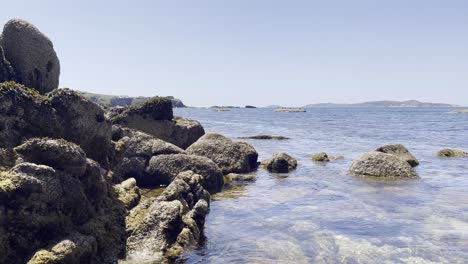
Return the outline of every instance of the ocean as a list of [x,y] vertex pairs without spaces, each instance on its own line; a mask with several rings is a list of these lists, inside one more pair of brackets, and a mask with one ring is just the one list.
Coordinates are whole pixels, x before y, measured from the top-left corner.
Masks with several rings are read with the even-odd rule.
[[[454,148],[468,150],[468,114],[449,114],[452,109],[426,108],[323,108],[307,109],[307,113],[279,113],[269,109],[232,109],[226,112],[216,112],[211,109],[188,109],[175,109],[176,115],[200,121],[207,132],[216,132],[235,139],[240,137],[266,134],[288,136],[290,140],[241,140],[251,143],[259,153],[259,160],[270,158],[274,153],[284,152],[298,159],[298,169],[287,174],[274,174],[258,168],[255,181],[240,183],[212,197],[211,208],[205,224],[205,244],[188,252],[178,261],[182,263],[465,263],[468,259],[468,158],[442,159],[435,155],[442,148]],[[404,144],[421,161],[416,170],[421,179],[394,181],[368,180],[347,175],[347,171],[353,160],[364,154],[384,144]],[[318,163],[311,160],[312,154],[323,151],[332,156],[341,156],[345,158],[327,163]]]

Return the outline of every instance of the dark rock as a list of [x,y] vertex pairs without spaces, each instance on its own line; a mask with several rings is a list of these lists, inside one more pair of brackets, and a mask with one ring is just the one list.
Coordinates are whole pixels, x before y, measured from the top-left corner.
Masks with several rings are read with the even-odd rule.
[[216,192],[221,190],[224,183],[223,176],[218,166],[211,160],[205,157],[181,154],[174,154],[170,155],[161,155],[151,158],[147,171],[147,175],[141,179],[141,185],[139,182],[139,186],[153,186],[161,184],[168,184],[172,182],[178,174],[184,171],[190,170],[203,176],[202,184],[205,189],[212,193]]
[[206,133],[199,122],[182,118],[173,117],[172,106],[170,99],[166,98],[154,98],[140,105],[133,106],[126,109],[112,109],[108,114],[108,118],[115,124],[119,124],[123,126],[139,130],[165,141],[172,143],[181,148],[185,149]]
[[206,157],[214,161],[218,166],[222,170],[223,174],[234,173],[245,173],[253,171],[257,168],[257,164],[258,154],[254,148],[250,144],[243,142],[236,142],[219,134],[209,133],[190,146],[186,151],[188,154]]
[[381,152],[374,151],[365,154],[353,162],[353,163],[349,170],[349,174],[357,176],[385,177],[400,178],[417,178],[418,176],[412,167],[405,161],[398,157],[394,155]]
[[457,157],[468,157],[468,152],[462,151],[463,150],[449,149],[444,149],[440,151],[439,151],[437,155],[437,156],[446,158]]
[[39,93],[44,94],[57,88],[59,83],[60,67],[59,60],[55,52],[51,41],[33,25],[23,20],[14,19],[7,22],[4,27],[2,37],[0,40],[0,44],[3,48],[5,57],[11,64],[14,69],[16,76],[15,80],[29,87],[36,89]]
[[266,140],[285,140],[290,139],[290,138],[282,136],[278,136],[262,134],[260,135],[251,136],[243,137],[239,137],[242,139],[249,139]]
[[110,148],[111,140],[111,124],[105,118],[104,111],[101,107],[81,96],[76,92],[69,89],[58,89],[49,94],[50,101],[58,116],[62,121],[64,131],[62,138],[80,145],[89,157],[97,161],[105,167],[108,163],[107,158],[108,154],[107,150]]
[[[105,178],[99,165],[95,162],[86,158],[83,151],[73,144],[62,140],[44,140],[34,139],[17,148],[19,153],[18,164],[9,170],[0,172],[0,242],[0,263],[25,263],[33,256],[34,263],[40,263],[42,259],[46,264],[55,259],[60,263],[74,263],[75,259],[86,260],[85,263],[111,263],[116,261],[124,251],[126,237],[125,224],[125,208]],[[86,242],[95,239],[97,245],[89,247],[90,243],[83,243],[74,240],[74,234],[79,234],[87,237]],[[69,247],[70,243],[61,244],[64,238],[68,238],[77,245]],[[20,160],[28,160],[50,165],[42,165],[26,162]],[[68,261],[59,262],[62,258]],[[83,157],[85,163],[83,167]]]
[[53,244],[46,249],[41,250],[35,253],[33,257],[28,261],[28,264],[50,264],[63,263],[72,264],[91,263],[96,260],[97,248],[97,243],[96,239],[92,236],[88,236],[77,234],[69,238],[61,240],[60,242]]
[[288,172],[297,168],[297,160],[285,153],[279,153],[274,155],[271,159],[263,161],[260,165],[268,170],[268,171],[276,173],[288,173]]
[[180,154],[185,152],[183,150],[176,146],[139,131],[114,125],[112,129],[113,131],[113,138],[118,139],[115,143],[115,152],[111,160],[111,166],[118,179],[125,179],[133,177],[140,183],[146,175],[146,169],[152,157],[163,154]]
[[4,171],[9,169],[14,166],[17,158],[17,156],[14,150],[10,148],[0,148],[0,171]]
[[419,161],[412,155],[406,147],[400,144],[395,144],[393,145],[387,145],[377,148],[376,151],[394,155],[407,162],[413,167],[417,166],[419,165]]
[[171,262],[181,255],[184,249],[199,245],[203,238],[203,231],[205,219],[209,206],[209,193],[202,187],[203,177],[190,171],[186,171],[179,174],[160,196],[151,198],[142,202],[132,210],[127,218],[127,231],[129,235],[127,242],[127,254],[128,260],[135,261],[148,261],[160,263]]
[[320,153],[317,153],[312,156],[312,160],[314,161],[323,162],[329,162],[330,160],[330,159],[327,153],[323,152],[318,152]]
[[[0,45],[0,82],[10,81],[15,80],[15,75],[14,70],[10,63],[5,57],[3,48]],[[0,38],[1,39],[1,35]],[[0,41],[1,44],[1,40]]]
[[257,107],[249,105],[246,105],[245,108],[249,109],[253,109],[257,108]]

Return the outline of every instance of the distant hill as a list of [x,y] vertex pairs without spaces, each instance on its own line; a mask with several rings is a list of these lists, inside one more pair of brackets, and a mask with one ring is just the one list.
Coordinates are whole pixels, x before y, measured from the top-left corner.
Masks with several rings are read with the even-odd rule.
[[[109,95],[90,93],[86,92],[78,91],[81,95],[85,97],[98,104],[109,107],[116,107],[123,106],[123,107],[132,105],[139,104],[151,98],[152,97],[137,97],[121,96]],[[167,96],[172,100],[173,107],[180,108],[186,107],[180,99],[175,98],[171,96]]]
[[382,107],[386,108],[387,107],[404,107],[427,108],[432,108],[457,107],[461,107],[458,105],[439,103],[432,103],[422,102],[415,100],[410,100],[408,101],[376,101],[359,103],[351,104],[342,104],[326,103],[310,104],[303,107],[305,108],[309,108],[332,107]]

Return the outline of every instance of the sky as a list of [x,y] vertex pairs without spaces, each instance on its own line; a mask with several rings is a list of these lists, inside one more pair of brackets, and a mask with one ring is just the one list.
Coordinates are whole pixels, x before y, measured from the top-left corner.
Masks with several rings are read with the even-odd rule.
[[0,23],[5,24],[10,18],[22,18],[34,24],[52,40],[61,63],[60,86],[95,93],[136,96],[172,95],[181,99],[185,104],[193,106],[229,105],[267,105],[300,106],[312,103],[349,103],[378,100],[415,100],[468,105],[468,1],[464,0],[307,0],[196,0],[139,1],[99,0],[66,1],[62,0],[14,0],[1,3]]

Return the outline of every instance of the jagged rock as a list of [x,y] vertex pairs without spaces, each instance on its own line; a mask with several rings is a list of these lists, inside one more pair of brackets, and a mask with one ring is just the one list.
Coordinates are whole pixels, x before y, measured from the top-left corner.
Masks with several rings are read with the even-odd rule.
[[13,82],[0,83],[0,147],[14,147],[21,144],[22,140],[33,137],[60,137],[63,133],[63,127],[62,123],[57,117],[55,109],[52,108],[49,101],[35,91]]
[[35,253],[33,257],[29,260],[28,264],[52,264],[63,263],[72,264],[91,263],[95,261],[97,250],[97,241],[93,236],[75,235],[70,238],[62,240],[56,244],[54,244],[46,249],[41,250]]
[[176,145],[177,146],[184,149],[188,147],[205,133],[203,128],[199,122],[178,117],[174,118],[172,110],[172,104],[170,98],[156,97],[142,104],[133,106],[127,108],[113,109],[108,113],[108,117],[112,122],[114,124],[119,124],[123,126],[136,129],[142,131],[158,138]]
[[32,24],[23,20],[18,19],[14,19],[7,22],[4,27],[2,36],[0,43],[4,50],[4,55],[14,68],[16,76],[15,80],[29,87],[36,89],[39,93],[44,94],[57,88],[59,83],[60,67],[59,60],[54,50],[52,42]]
[[[96,254],[91,254],[92,263],[106,263],[115,262],[124,252],[126,235],[125,228],[125,208],[101,172],[99,164],[83,156],[84,151],[74,144],[60,140],[45,140],[33,139],[16,149],[19,153],[18,164],[9,170],[0,172],[0,243],[0,263],[26,263],[38,250],[46,248],[58,241],[78,233],[88,236],[93,236],[97,242],[97,249]],[[62,257],[80,258],[90,252],[78,243],[79,248],[67,249],[63,252],[72,255]],[[49,254],[44,252],[36,256],[35,261]],[[22,161],[29,160],[49,165],[41,165]]]
[[297,160],[285,153],[279,153],[274,155],[271,159],[266,160],[261,163],[261,166],[271,172],[278,173],[288,173],[288,172],[297,168]]
[[314,154],[311,159],[314,161],[323,162],[329,162],[330,160],[330,159],[327,153],[323,152],[319,152],[319,153]]
[[[10,81],[15,80],[15,75],[14,70],[10,63],[5,57],[3,48],[0,45],[0,82]],[[1,34],[0,36],[0,44],[1,42]]]
[[236,142],[219,134],[209,133],[190,146],[186,151],[188,154],[206,157],[214,161],[218,166],[222,170],[223,174],[234,173],[245,173],[253,171],[257,168],[257,164],[258,154],[254,148],[250,144],[243,142]]
[[419,161],[412,155],[406,147],[400,144],[395,144],[393,145],[387,145],[377,148],[376,151],[394,155],[407,162],[413,167],[417,166],[419,165]]
[[39,138],[35,138],[27,141],[14,149],[19,155],[20,153],[22,161],[45,165],[64,171],[69,174],[75,176],[82,176],[86,169],[86,155],[80,147],[73,143],[61,139]]
[[114,186],[115,191],[118,195],[119,199],[125,206],[127,210],[130,210],[136,206],[140,202],[141,196],[138,186],[136,185],[136,181],[133,177],[124,181],[120,184]]
[[134,177],[139,183],[145,176],[147,167],[151,158],[158,155],[165,154],[180,154],[185,152],[183,150],[176,146],[139,131],[114,125],[112,129],[112,136],[115,141],[115,152],[111,162],[114,172],[118,178],[123,179]]
[[97,161],[105,167],[108,163],[107,158],[108,154],[107,150],[110,148],[111,140],[111,124],[105,118],[104,111],[101,107],[81,96],[76,92],[69,89],[58,89],[49,94],[50,102],[59,117],[62,121],[64,131],[62,137],[67,140],[76,143],[80,145],[89,157]]
[[17,158],[17,156],[14,150],[10,148],[0,148],[0,171],[4,171],[9,169],[14,166]]
[[437,156],[446,158],[455,157],[468,157],[468,152],[466,152],[461,150],[451,149],[444,149],[440,151],[439,151],[437,155]]
[[357,176],[387,177],[400,178],[417,178],[418,176],[412,167],[405,161],[398,157],[394,155],[376,151],[374,151],[365,154],[353,162],[349,170],[349,174]]
[[161,155],[151,158],[147,170],[147,174],[141,181],[141,186],[152,186],[160,184],[168,184],[172,182],[178,174],[184,171],[190,170],[203,176],[203,180],[202,184],[204,188],[212,193],[221,190],[224,183],[223,176],[218,166],[211,160],[205,157],[181,154],[173,154],[169,155]]
[[197,245],[203,238],[202,232],[204,227],[205,217],[208,212],[209,204],[209,193],[202,187],[203,177],[191,171],[187,171],[179,174],[160,196],[151,198],[142,202],[132,210],[127,218],[127,231],[129,235],[127,242],[127,259],[133,261],[142,261],[161,262],[173,260],[180,255],[185,248]]

